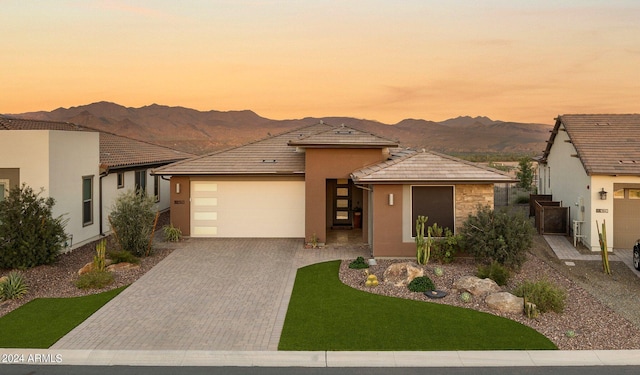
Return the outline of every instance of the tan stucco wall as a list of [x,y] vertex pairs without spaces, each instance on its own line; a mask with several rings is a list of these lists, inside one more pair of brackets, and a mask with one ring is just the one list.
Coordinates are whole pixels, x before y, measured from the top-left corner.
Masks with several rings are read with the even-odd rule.
[[315,234],[320,242],[325,242],[326,238],[327,214],[327,207],[326,180],[349,178],[352,171],[384,160],[383,149],[306,149],[305,154],[306,162],[305,180],[306,184],[305,189],[306,210],[305,219],[305,237],[308,241]]
[[[170,212],[171,222],[175,227],[179,228],[184,236],[190,236],[190,178],[185,176],[172,176],[170,182],[170,192],[171,196],[170,207]],[[176,193],[176,185],[180,183],[180,193]]]

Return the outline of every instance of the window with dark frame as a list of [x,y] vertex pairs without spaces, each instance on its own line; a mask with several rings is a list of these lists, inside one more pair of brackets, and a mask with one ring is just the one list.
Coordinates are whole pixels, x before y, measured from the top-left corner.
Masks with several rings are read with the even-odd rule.
[[135,187],[136,191],[140,191],[146,194],[146,170],[138,170],[140,171],[135,171]]
[[83,226],[85,226],[93,224],[93,176],[84,176],[82,179],[82,220]]
[[455,233],[454,196],[453,186],[411,186],[412,212],[412,237],[416,237],[416,231],[415,224],[418,216],[428,216],[426,226],[431,226],[435,223],[444,228],[448,228]]
[[124,172],[118,172],[117,175],[117,189],[124,188],[125,183],[124,180]]

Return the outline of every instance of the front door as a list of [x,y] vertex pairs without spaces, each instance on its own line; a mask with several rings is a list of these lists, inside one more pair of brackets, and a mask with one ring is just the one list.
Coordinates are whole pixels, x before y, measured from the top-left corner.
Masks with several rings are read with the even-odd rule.
[[352,226],[351,187],[350,179],[338,179],[335,186],[333,204],[333,227],[339,227]]

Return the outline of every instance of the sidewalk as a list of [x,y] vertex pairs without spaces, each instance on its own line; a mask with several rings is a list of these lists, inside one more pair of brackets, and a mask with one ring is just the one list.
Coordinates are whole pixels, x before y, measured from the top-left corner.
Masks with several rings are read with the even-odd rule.
[[24,359],[14,364],[29,364],[40,365],[48,362],[53,365],[130,366],[216,366],[263,367],[502,367],[591,366],[640,366],[640,350],[614,351],[460,351],[438,352],[327,352],[323,351],[303,352],[257,351],[192,351],[180,350],[158,351],[114,350],[62,350],[0,349],[0,357],[5,358],[5,354]]

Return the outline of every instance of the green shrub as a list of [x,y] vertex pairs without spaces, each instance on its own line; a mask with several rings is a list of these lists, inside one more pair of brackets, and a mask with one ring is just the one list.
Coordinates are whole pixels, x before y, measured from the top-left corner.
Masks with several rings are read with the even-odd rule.
[[518,195],[515,202],[517,204],[525,204],[529,203],[530,197],[527,195]]
[[535,304],[539,312],[543,313],[549,311],[560,313],[564,310],[566,294],[563,290],[546,280],[542,280],[535,282],[525,281],[516,288],[514,292],[514,295],[525,298],[530,302]]
[[163,227],[164,239],[167,242],[179,242],[182,238],[182,233],[180,229],[176,227],[174,227],[172,223]]
[[52,211],[55,201],[52,197],[45,198],[33,192],[32,188],[24,185],[10,189],[9,194],[4,200],[0,201],[0,268],[17,269],[24,269],[34,267],[43,264],[50,264],[54,262],[61,251],[67,238],[64,229],[66,222],[62,217],[53,218]]
[[494,281],[500,286],[506,285],[511,275],[508,269],[499,263],[495,261],[488,265],[479,265],[477,271],[476,276],[483,279],[488,278]]
[[153,234],[154,224],[156,213],[154,199],[141,192],[129,191],[120,195],[116,200],[109,219],[117,242],[122,250],[126,250],[137,256],[145,256],[149,254],[150,239]]
[[408,289],[413,292],[424,292],[428,291],[435,290],[435,285],[429,277],[425,276],[421,276],[413,279],[408,285]]
[[140,263],[140,259],[129,252],[127,251],[121,250],[123,251],[116,251],[108,252],[107,257],[111,260],[113,264],[122,263],[127,263],[138,264]]
[[15,271],[11,271],[6,277],[5,281],[0,282],[0,300],[4,300],[19,299],[23,297],[28,291],[28,286],[25,277],[20,273]]
[[83,289],[100,289],[110,284],[115,280],[111,272],[107,271],[99,271],[95,270],[89,272],[82,275],[76,280],[75,284],[78,288]]
[[461,233],[464,239],[466,248],[479,260],[499,263],[513,269],[520,269],[526,258],[526,252],[531,246],[533,242],[533,228],[529,220],[520,212],[510,213],[503,209],[497,212],[486,206],[479,206],[476,215],[470,215],[463,225]]
[[[444,236],[439,238],[435,238],[432,246],[431,255],[432,259],[438,262],[445,263],[450,263],[454,260],[456,255],[461,248],[462,242],[462,236],[458,234],[454,234],[449,228],[440,228],[435,231],[441,236],[444,232]],[[438,225],[435,223],[434,227]]]
[[354,269],[362,269],[369,268],[369,264],[365,261],[363,257],[357,257],[356,260],[352,261],[349,265],[349,268]]

